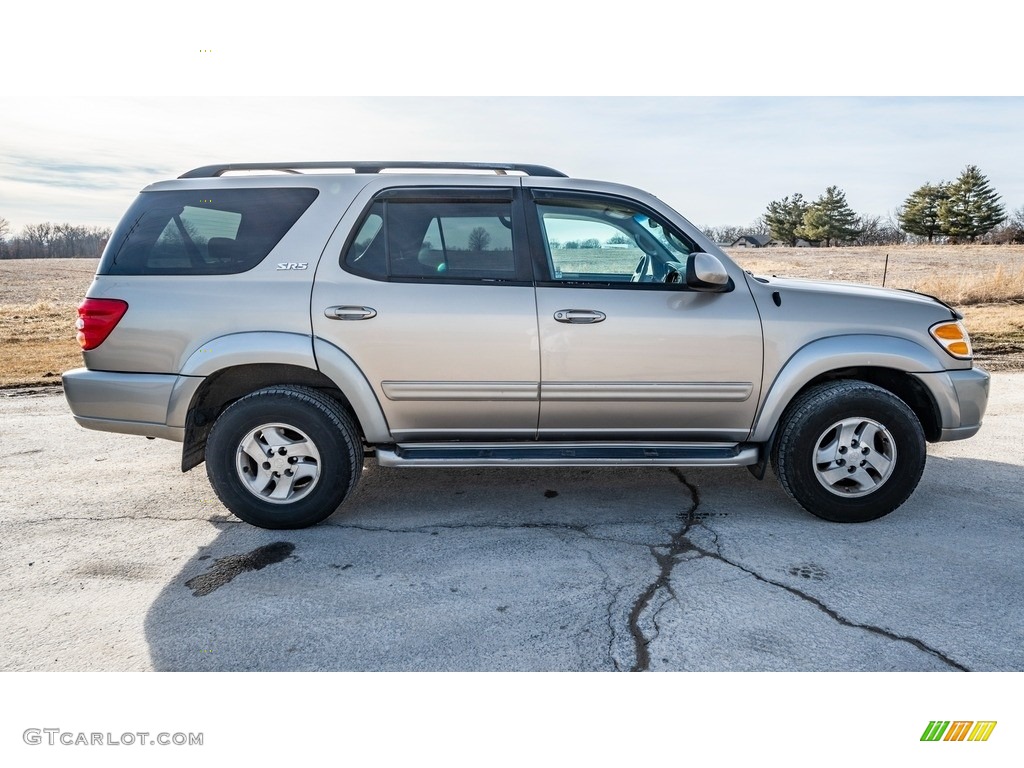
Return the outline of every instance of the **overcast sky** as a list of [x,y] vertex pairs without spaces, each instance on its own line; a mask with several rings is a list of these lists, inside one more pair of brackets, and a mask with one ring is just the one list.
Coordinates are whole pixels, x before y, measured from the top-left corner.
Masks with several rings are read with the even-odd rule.
[[[366,15],[325,26],[316,5],[297,0],[293,15],[271,15],[269,3],[250,2],[244,16],[186,0],[171,14],[146,16],[135,3],[54,4],[17,11],[0,56],[2,71],[20,74],[6,81],[0,135],[0,214],[17,230],[26,223],[55,221],[112,226],[142,186],[196,166],[231,161],[392,159],[531,162],[553,166],[573,176],[610,180],[646,188],[699,225],[745,225],[762,214],[768,202],[799,191],[811,200],[835,183],[859,213],[886,216],[923,182],[954,179],[968,163],[980,166],[1010,210],[1024,206],[1024,99],[1015,94],[990,97],[801,96],[797,93],[885,93],[893,88],[934,95],[936,77],[907,78],[921,54],[932,76],[952,52],[933,41],[903,46],[904,58],[893,58],[892,48],[846,41],[781,43],[785,33],[750,35],[723,17],[697,19],[720,33],[681,37],[663,17],[597,16],[587,28],[548,9],[545,20],[572,32],[544,35],[522,18],[531,9],[561,7],[524,0],[521,16],[479,34],[433,38],[418,26],[430,18],[415,4],[396,22]],[[997,28],[984,46],[972,45],[971,65],[957,64],[961,79],[943,79],[957,92],[971,93],[975,70],[988,65],[1001,33]],[[476,5],[449,0],[441,6],[464,11]],[[979,92],[998,93],[1008,85],[996,80]],[[54,31],[54,6],[65,8]],[[763,92],[782,96],[713,95]]]

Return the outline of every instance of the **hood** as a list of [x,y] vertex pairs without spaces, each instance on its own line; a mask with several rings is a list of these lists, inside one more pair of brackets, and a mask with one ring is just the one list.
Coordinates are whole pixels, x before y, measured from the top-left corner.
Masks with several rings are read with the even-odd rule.
[[895,301],[932,306],[938,305],[946,309],[954,319],[962,319],[962,315],[956,310],[936,297],[905,289],[896,289],[850,283],[812,280],[800,278],[789,278],[754,276],[755,280],[774,289],[818,295],[823,298],[830,296],[841,298]]

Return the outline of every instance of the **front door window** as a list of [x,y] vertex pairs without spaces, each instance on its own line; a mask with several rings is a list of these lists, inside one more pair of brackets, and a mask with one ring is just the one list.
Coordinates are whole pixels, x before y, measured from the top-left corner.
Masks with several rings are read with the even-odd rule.
[[537,207],[546,251],[548,271],[553,280],[559,282],[631,282],[638,283],[665,282],[669,264],[683,264],[694,248],[656,218],[626,206],[581,201],[577,202],[537,203]]

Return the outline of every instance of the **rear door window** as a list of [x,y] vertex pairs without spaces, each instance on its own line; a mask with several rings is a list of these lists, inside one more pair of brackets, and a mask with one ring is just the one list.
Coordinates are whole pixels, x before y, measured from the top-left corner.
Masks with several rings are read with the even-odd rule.
[[239,189],[142,192],[125,215],[112,236],[100,264],[99,274],[124,275],[164,274],[169,275],[209,275],[238,273],[249,270],[264,259],[316,198],[318,190],[303,188],[249,188]]
[[517,254],[515,242],[525,239],[512,191],[503,189],[459,190],[392,190],[372,204],[342,257],[343,266],[353,273],[379,280],[423,280],[449,282],[512,282],[529,281],[529,263]]

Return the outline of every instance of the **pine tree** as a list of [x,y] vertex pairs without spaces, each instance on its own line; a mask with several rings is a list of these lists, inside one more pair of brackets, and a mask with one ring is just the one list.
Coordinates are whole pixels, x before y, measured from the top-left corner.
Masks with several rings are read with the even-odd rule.
[[861,229],[858,217],[846,202],[845,193],[836,186],[830,186],[806,211],[802,224],[795,232],[796,236],[814,242],[824,241],[826,247],[841,241],[852,240],[860,234]]
[[927,238],[929,243],[933,242],[934,237],[942,233],[942,227],[940,217],[940,209],[942,204],[949,196],[949,184],[941,182],[937,185],[932,185],[929,181],[913,192],[905,201],[899,219],[901,227],[906,231],[912,234]]
[[939,215],[943,232],[958,241],[965,238],[969,242],[973,242],[977,237],[985,234],[1007,219],[1004,208],[999,201],[1000,197],[991,187],[987,178],[976,165],[968,165],[957,180],[949,188],[949,195],[940,206]]
[[796,229],[802,225],[804,216],[808,208],[808,204],[804,200],[802,194],[796,192],[791,199],[788,195],[780,201],[773,201],[769,203],[767,210],[763,217],[764,222],[768,227],[772,237],[794,247],[797,241]]

